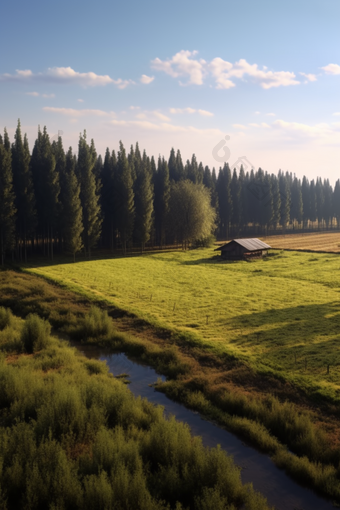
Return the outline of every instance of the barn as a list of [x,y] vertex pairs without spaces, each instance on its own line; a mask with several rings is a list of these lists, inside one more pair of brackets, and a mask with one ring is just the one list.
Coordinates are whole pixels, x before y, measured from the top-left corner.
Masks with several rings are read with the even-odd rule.
[[249,239],[235,239],[217,248],[215,251],[221,251],[221,255],[223,259],[230,260],[249,260],[253,259],[262,258],[263,255],[267,255],[268,251],[271,247],[257,238],[253,238]]

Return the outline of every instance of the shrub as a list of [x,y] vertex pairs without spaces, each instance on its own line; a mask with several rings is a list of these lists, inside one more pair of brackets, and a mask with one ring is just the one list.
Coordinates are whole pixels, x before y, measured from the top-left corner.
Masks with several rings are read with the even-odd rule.
[[4,307],[0,307],[0,330],[2,330],[12,325],[13,321],[13,316],[10,310]]
[[112,326],[112,321],[108,314],[106,310],[102,310],[97,307],[92,306],[89,313],[85,317],[84,319],[79,322],[77,326],[69,328],[68,331],[71,337],[81,340],[96,339],[107,336],[111,334],[113,329]]
[[49,336],[51,332],[51,327],[48,321],[42,319],[36,314],[30,314],[27,318],[23,327],[21,335],[21,339],[24,347],[24,350],[28,353],[32,353],[38,351],[47,347],[49,343]]

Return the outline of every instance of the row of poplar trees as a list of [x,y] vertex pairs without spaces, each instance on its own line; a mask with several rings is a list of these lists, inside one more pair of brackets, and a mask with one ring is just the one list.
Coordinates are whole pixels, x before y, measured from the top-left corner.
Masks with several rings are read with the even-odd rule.
[[340,180],[332,188],[328,180],[309,181],[305,176],[301,181],[290,173],[268,174],[261,169],[245,172],[242,166],[239,171],[231,170],[226,162],[218,172],[198,162],[194,154],[184,165],[179,151],[171,150],[169,160],[159,157],[157,162],[140,151],[138,143],[127,154],[121,141],[117,154],[107,149],[103,160],[97,154],[93,139],[89,144],[85,132],[80,135],[77,156],[70,149],[65,153],[61,137],[51,143],[46,127],[39,131],[31,154],[27,138],[22,136],[19,120],[12,144],[6,130],[0,138],[0,243],[2,264],[7,253],[19,260],[27,260],[27,252],[34,250],[52,258],[55,250],[71,253],[73,257],[82,249],[90,258],[92,249],[98,246],[105,248],[121,248],[124,252],[133,243],[144,249],[147,243],[160,246],[176,241],[176,234],[171,228],[169,209],[171,186],[182,181],[189,181],[210,191],[211,205],[216,211],[215,235],[226,240],[231,233],[241,235],[251,226],[261,227],[263,234],[269,229],[285,229],[289,223],[296,222],[305,227],[312,222],[323,222],[328,226],[336,218],[339,226],[340,212]]

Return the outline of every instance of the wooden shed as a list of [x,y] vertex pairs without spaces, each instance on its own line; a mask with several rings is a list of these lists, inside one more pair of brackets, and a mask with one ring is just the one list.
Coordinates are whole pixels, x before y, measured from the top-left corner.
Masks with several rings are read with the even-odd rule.
[[251,259],[262,258],[263,255],[267,255],[268,251],[271,247],[265,243],[256,238],[252,238],[250,239],[235,239],[229,242],[222,246],[218,247],[215,251],[221,251],[221,255],[223,259],[230,260],[247,260]]

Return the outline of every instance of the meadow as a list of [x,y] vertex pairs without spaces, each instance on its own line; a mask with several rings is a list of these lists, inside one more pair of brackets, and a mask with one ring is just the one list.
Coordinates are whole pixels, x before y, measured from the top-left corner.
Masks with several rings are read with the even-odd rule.
[[268,257],[252,263],[241,261],[233,263],[221,261],[211,248],[190,251],[147,254],[141,256],[56,264],[26,268],[30,273],[47,277],[89,297],[104,301],[129,312],[156,326],[172,331],[183,338],[183,342],[206,350],[221,357],[228,356],[244,361],[260,374],[273,374],[282,379],[289,381],[310,395],[337,403],[340,398],[340,355],[339,351],[340,305],[339,301],[340,281],[340,260],[337,254],[315,254],[296,252],[272,251]]

